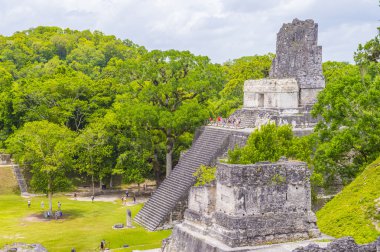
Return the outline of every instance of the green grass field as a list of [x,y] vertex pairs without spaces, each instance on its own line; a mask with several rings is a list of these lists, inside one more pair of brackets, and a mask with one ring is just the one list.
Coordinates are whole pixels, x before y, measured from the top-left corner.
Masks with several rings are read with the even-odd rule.
[[375,241],[380,234],[380,231],[376,230],[374,223],[375,220],[380,220],[380,216],[375,209],[375,200],[380,198],[380,158],[379,158],[366,168],[352,183],[347,186],[318,212],[317,211],[318,226],[323,233],[336,237],[351,236],[359,243],[365,243]]
[[[11,244],[15,242],[35,243],[39,243],[46,247],[49,251],[69,251],[74,247],[79,251],[99,251],[100,242],[103,238],[107,243],[107,246],[116,251],[131,251],[136,249],[140,250],[161,247],[161,240],[166,238],[171,234],[171,230],[155,232],[150,232],[133,223],[136,228],[116,230],[112,229],[112,226],[117,223],[125,223],[126,219],[126,208],[131,209],[133,217],[143,205],[141,204],[130,207],[122,206],[121,201],[113,203],[107,202],[91,202],[71,200],[64,196],[59,196],[54,198],[53,207],[56,207],[59,200],[62,204],[62,210],[64,218],[60,220],[41,220],[42,212],[40,204],[43,199],[46,208],[48,203],[46,197],[33,197],[31,207],[27,208],[27,199],[11,193],[3,194],[0,195],[0,248],[7,244]],[[130,247],[126,249],[118,249],[127,243]]]

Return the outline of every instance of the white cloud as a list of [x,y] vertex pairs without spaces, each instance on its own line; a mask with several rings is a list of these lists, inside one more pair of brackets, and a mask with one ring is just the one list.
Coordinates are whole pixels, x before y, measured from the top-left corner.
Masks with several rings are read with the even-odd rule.
[[311,18],[319,23],[320,43],[323,47],[323,60],[337,60],[352,61],[352,56],[358,45],[376,36],[376,26],[380,26],[378,2],[373,0],[259,0],[140,0],[23,0],[16,1],[8,0],[0,0],[0,20],[0,34],[9,35],[16,31],[23,30],[40,25],[51,25],[82,30],[86,29],[100,30],[108,34],[113,34],[122,39],[129,39],[150,49],[170,49],[189,50],[196,54],[208,55],[214,62],[221,62],[242,56],[274,52],[276,35],[283,23],[291,22],[293,18],[305,19]]

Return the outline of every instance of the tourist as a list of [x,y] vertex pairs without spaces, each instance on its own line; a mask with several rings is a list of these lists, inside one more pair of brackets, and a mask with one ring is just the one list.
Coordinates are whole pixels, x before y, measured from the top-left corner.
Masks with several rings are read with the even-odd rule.
[[129,193],[127,189],[125,193],[126,195],[127,198],[129,195]]
[[217,119],[217,126],[219,126],[221,122],[222,119],[221,116],[218,116]]
[[134,194],[133,199],[134,204],[136,204],[136,198]]
[[61,204],[59,200],[58,203],[58,210],[61,210]]
[[93,194],[91,198],[93,204],[94,200],[95,196]]
[[44,203],[45,202],[41,201],[41,209],[44,210]]
[[27,201],[28,207],[29,209],[31,205],[31,200],[29,200]]
[[105,247],[105,240],[103,239],[100,244],[100,247],[101,251],[104,251]]
[[74,199],[77,200],[77,195],[75,191],[74,195]]
[[71,252],[76,252],[76,250],[77,249],[73,248],[72,247]]

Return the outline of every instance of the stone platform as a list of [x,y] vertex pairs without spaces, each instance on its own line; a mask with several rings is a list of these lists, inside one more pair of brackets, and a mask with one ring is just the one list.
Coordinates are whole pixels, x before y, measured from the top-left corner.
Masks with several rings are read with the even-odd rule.
[[[177,246],[173,248],[173,244],[168,244],[168,246],[164,248],[164,251],[179,252],[199,251],[216,252],[288,252],[292,251],[297,248],[306,246],[312,242],[320,246],[318,247],[325,248],[329,242],[321,242],[333,239],[332,237],[324,235],[318,238],[299,241],[255,246],[236,247],[234,248],[228,246],[218,240],[211,237],[206,234],[198,231],[200,230],[195,231],[190,228],[184,223],[176,225],[173,231],[173,236],[180,237],[181,243]],[[200,225],[199,228],[203,228]]]
[[289,161],[282,157],[278,162],[260,162],[248,165],[219,163],[217,165],[216,183],[210,185],[190,188],[188,208],[185,212],[185,219],[183,223],[175,226],[173,233],[165,251],[170,252],[221,251],[250,251],[258,246],[269,244],[312,239],[321,237],[317,227],[315,214],[311,211],[310,172],[305,162]]

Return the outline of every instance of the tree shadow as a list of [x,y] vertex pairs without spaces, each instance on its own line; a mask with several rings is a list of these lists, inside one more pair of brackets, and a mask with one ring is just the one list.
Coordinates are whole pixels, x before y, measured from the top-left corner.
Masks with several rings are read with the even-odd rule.
[[56,220],[63,220],[61,221],[68,220],[72,220],[83,217],[85,215],[85,211],[77,209],[71,209],[69,210],[62,210],[62,216],[60,215],[58,215],[57,219],[55,216],[56,211],[53,211],[53,212],[48,218],[47,211],[39,212],[40,213],[35,213],[26,217],[26,220],[34,222]]
[[85,212],[84,210],[76,209],[71,209],[67,210],[62,210],[63,215],[62,218],[63,219],[71,220],[73,219],[80,218],[85,216]]

